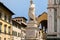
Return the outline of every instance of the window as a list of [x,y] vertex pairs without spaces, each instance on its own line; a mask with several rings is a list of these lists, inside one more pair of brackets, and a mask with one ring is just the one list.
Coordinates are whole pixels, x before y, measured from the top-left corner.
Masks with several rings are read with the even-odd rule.
[[6,38],[3,39],[6,40]]
[[56,4],[56,0],[54,0],[54,4]]
[[19,21],[22,22],[22,19]]
[[14,37],[12,37],[12,40],[14,40]]
[[10,27],[8,27],[8,33],[10,36]]
[[9,37],[8,40],[10,40]]
[[14,40],[13,37],[12,40]]
[[7,25],[4,25],[4,32],[6,35],[6,29]]
[[57,32],[57,9],[54,9],[54,31]]
[[0,39],[1,40],[1,36]]
[[0,18],[2,18],[2,13],[0,11]]
[[58,35],[48,35],[46,36],[51,36],[52,37],[53,36],[54,37]]
[[17,21],[17,20],[16,19],[16,21]]
[[60,4],[60,0],[59,0],[59,4]]
[[0,22],[0,34],[1,32],[2,22],[1,24]]
[[17,27],[17,26],[16,22],[12,21],[12,25],[16,27]]
[[4,15],[4,20],[7,21],[7,17],[8,16]]
[[11,17],[8,17],[8,21],[10,24],[11,20]]
[[19,29],[21,29],[21,25],[17,25]]
[[19,32],[18,35],[19,38],[21,36]]
[[15,26],[14,20],[13,22],[12,20],[12,25]]
[[12,34],[13,36],[17,36],[17,32],[15,31],[13,31]]

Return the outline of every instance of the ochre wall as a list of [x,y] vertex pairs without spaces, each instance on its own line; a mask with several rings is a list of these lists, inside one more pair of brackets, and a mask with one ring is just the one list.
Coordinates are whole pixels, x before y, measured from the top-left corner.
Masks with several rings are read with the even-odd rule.
[[40,16],[39,15],[37,19],[38,25],[39,25],[41,21],[46,20],[47,20],[47,13],[46,12],[42,13]]

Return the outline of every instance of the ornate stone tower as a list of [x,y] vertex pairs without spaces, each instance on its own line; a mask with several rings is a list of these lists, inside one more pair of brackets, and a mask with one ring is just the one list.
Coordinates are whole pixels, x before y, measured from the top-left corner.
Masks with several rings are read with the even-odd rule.
[[59,33],[60,29],[60,0],[48,0],[48,36],[49,34],[48,38],[52,38],[50,37],[55,38],[59,38],[60,34],[59,36],[60,32]]

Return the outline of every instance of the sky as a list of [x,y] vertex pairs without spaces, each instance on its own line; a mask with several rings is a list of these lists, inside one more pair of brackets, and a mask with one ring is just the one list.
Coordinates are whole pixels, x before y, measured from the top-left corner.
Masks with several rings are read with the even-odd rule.
[[[25,17],[28,19],[28,13],[30,4],[30,0],[0,0],[2,3],[14,13],[16,14],[12,17],[22,17],[20,16]],[[48,0],[33,0],[33,1],[35,5],[35,12],[36,16],[38,16],[44,12],[47,12],[47,5],[48,7],[47,3],[48,5]]]

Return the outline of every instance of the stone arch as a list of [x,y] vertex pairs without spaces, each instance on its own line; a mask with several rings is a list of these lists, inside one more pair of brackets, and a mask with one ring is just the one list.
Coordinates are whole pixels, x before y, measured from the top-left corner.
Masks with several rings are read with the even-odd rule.
[[47,28],[47,20],[48,22],[47,17],[47,13],[45,12],[43,13],[42,14],[38,16],[38,21],[37,19],[38,25],[39,28],[40,24],[41,24],[43,30],[43,27],[45,27],[45,32]]
[[38,25],[42,22],[41,21],[45,20],[49,20],[47,18],[47,13],[45,12],[43,13],[40,15],[39,15],[37,19]]
[[43,30],[43,26],[44,27],[46,32],[47,28],[47,20],[42,20],[40,23]]

